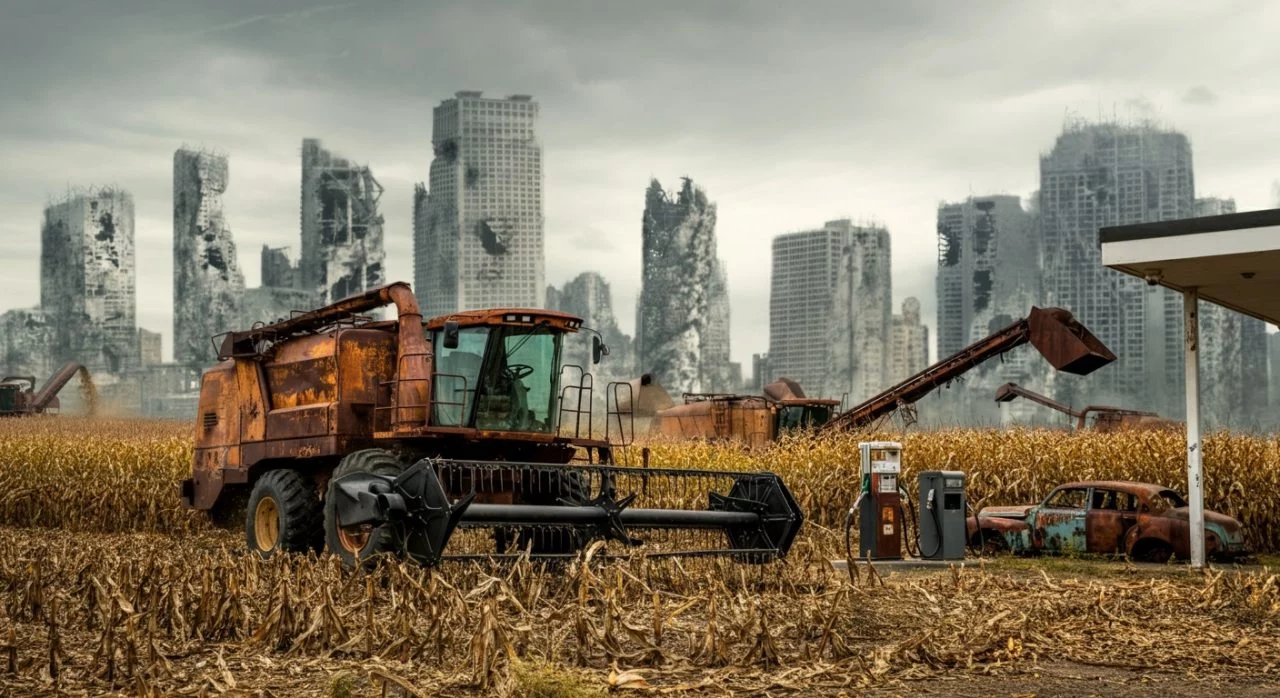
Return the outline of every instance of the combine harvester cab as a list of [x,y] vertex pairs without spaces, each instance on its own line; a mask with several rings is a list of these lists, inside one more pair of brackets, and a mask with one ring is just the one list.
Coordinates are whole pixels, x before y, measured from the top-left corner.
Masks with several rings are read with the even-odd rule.
[[[406,556],[428,566],[453,557],[572,557],[596,541],[605,541],[607,554],[635,552],[653,556],[723,555],[754,564],[786,556],[804,518],[784,483],[774,474],[618,466],[613,443],[591,437],[592,377],[585,367],[560,365],[564,338],[581,331],[581,319],[555,311],[524,309],[468,311],[423,322],[410,286],[399,282],[269,325],[223,335],[217,364],[203,377],[192,478],[182,482],[181,497],[188,506],[220,513],[247,499],[245,522],[247,546],[261,555],[327,548],[353,566],[380,554]],[[389,304],[397,307],[396,321],[377,321],[359,314]],[[608,353],[596,336],[592,362]]]

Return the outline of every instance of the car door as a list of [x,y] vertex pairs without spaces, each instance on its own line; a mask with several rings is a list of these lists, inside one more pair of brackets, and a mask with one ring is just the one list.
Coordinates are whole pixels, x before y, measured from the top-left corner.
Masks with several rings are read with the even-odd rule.
[[1124,552],[1125,537],[1129,529],[1136,524],[1136,499],[1132,494],[1108,488],[1093,488],[1085,520],[1086,548],[1088,552],[1100,554],[1116,554]]
[[1086,512],[1088,501],[1089,487],[1060,487],[1052,493],[1037,510],[1034,525],[1037,536],[1044,551],[1057,553],[1086,552]]

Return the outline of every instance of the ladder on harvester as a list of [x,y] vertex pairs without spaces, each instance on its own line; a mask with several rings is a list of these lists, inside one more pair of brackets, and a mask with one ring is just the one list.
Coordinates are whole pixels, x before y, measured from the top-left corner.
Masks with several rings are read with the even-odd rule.
[[711,405],[711,413],[713,424],[714,432],[717,437],[726,438],[730,436],[729,427],[729,402],[722,400],[714,400]]

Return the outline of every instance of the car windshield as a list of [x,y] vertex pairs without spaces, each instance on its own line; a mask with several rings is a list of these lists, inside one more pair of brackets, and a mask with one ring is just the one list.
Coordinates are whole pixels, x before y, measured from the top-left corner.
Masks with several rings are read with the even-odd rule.
[[1084,509],[1086,501],[1086,489],[1080,488],[1064,488],[1056,491],[1049,496],[1045,502],[1045,506],[1054,508],[1069,509]]

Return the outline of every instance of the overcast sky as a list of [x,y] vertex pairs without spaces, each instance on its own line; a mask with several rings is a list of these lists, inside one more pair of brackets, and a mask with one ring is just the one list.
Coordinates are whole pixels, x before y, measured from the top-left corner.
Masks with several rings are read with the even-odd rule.
[[1197,195],[1235,196],[1241,210],[1269,207],[1280,168],[1280,54],[1280,2],[907,2],[697,2],[418,2],[374,0],[337,4],[300,0],[140,1],[0,0],[0,309],[37,305],[41,208],[70,186],[116,184],[136,197],[139,324],[164,334],[166,356],[172,349],[172,153],[185,143],[229,153],[231,178],[224,206],[250,286],[258,284],[261,245],[299,245],[300,140],[316,136],[337,153],[369,164],[382,184],[389,277],[411,280],[411,185],[429,174],[432,107],[461,89],[531,94],[542,104],[540,138],[544,149],[547,281],[559,285],[584,270],[600,270],[610,280],[622,329],[632,331],[640,268],[640,227],[644,190],[652,175],[672,189],[685,174],[704,187],[719,209],[718,240],[730,277],[733,358],[749,366],[751,353],[768,350],[769,239],[840,217],[879,221],[892,232],[895,305],[914,294],[933,323],[936,207],[940,201],[993,193],[1029,194],[1037,188],[1038,155],[1050,149],[1068,114],[1086,117],[1153,117],[1188,134],[1193,144]]

